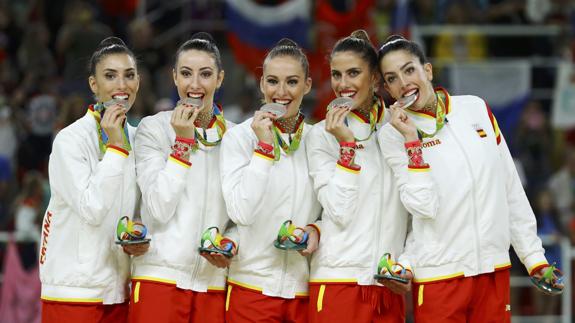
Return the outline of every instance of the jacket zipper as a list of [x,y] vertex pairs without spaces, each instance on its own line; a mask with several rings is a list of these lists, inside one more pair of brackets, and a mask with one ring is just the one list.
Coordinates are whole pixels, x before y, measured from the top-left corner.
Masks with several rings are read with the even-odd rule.
[[[284,252],[282,271],[281,279],[280,284],[280,294],[283,294],[284,289],[285,277],[287,271],[288,261],[288,250],[282,252]],[[297,175],[295,172],[295,153],[291,156],[284,156],[285,158],[289,158],[292,170],[294,183],[292,192],[297,192]],[[295,214],[294,207],[295,203],[293,203],[293,194],[290,202],[290,219],[294,220],[294,212]],[[300,224],[294,223],[297,225],[302,225]]]
[[[207,196],[209,189],[209,176],[210,172],[209,167],[205,167],[206,171],[205,170],[206,179],[205,183],[206,189],[204,190],[203,203],[201,211],[199,228],[201,233],[204,229],[204,221],[206,210]],[[192,278],[192,282],[195,282],[197,277],[200,264],[201,260],[201,256],[199,252],[195,252],[195,261],[193,273]],[[203,151],[204,157],[204,166],[209,165],[208,160],[209,157],[208,154],[209,151]]]
[[478,227],[479,227],[478,220],[477,210],[476,195],[474,185],[476,180],[473,174],[472,169],[468,156],[462,146],[453,130],[449,127],[449,123],[446,123],[445,126],[451,133],[454,139],[462,154],[467,165],[470,176],[472,180],[471,188],[474,226],[473,231],[474,233],[475,251],[477,258],[477,275],[480,271],[481,262],[480,253],[480,247]]

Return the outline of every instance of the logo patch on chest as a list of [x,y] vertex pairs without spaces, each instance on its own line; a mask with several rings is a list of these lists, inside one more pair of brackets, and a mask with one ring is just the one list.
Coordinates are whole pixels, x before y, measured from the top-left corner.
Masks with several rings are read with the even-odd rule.
[[483,138],[487,137],[487,135],[483,128],[478,124],[473,124],[473,127],[480,137]]
[[440,139],[435,139],[427,142],[423,142],[422,145],[423,148],[427,148],[441,144],[441,143]]

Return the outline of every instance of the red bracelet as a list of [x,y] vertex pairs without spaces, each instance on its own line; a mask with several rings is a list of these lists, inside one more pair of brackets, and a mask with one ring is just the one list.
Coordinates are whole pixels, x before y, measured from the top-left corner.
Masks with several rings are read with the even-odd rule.
[[258,142],[257,146],[260,147],[265,150],[269,151],[273,151],[274,148],[273,145],[268,144],[262,141],[258,141]]
[[274,158],[274,148],[273,146],[262,141],[259,141],[255,150],[257,152],[270,158]]
[[176,136],[176,141],[180,141],[180,142],[189,144],[194,145],[196,142],[195,138],[188,138]]
[[406,149],[408,149],[414,147],[418,147],[422,146],[421,141],[417,140],[414,141],[406,142],[404,145]]
[[356,143],[354,142],[345,142],[341,141],[343,142],[339,142],[340,147],[343,147],[356,148]]

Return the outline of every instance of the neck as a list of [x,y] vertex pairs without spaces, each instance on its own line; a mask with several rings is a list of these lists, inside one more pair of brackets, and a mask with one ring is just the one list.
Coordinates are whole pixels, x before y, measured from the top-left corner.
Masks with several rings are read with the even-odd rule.
[[286,133],[294,133],[296,129],[295,130],[299,116],[299,113],[294,116],[286,118],[282,118],[275,121],[282,129]]
[[373,103],[371,98],[370,98],[367,100],[356,109],[356,112],[363,116],[366,120],[369,120],[372,106]]
[[208,128],[209,125],[213,117],[213,110],[210,105],[210,109],[203,109],[198,115],[196,119],[197,125],[201,128]]
[[433,97],[431,104],[426,105],[422,110],[421,108],[421,112],[432,113],[430,114],[436,115],[438,102],[437,95],[434,94]]

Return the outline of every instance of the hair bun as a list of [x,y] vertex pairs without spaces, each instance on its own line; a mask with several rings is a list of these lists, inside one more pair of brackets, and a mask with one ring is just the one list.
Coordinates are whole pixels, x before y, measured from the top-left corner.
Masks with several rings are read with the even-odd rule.
[[215,41],[213,37],[209,33],[205,32],[197,32],[191,36],[190,40],[204,40],[209,42],[213,44],[215,44]]
[[353,31],[350,35],[350,38],[354,38],[363,40],[369,43],[371,43],[368,33],[364,30],[362,29],[361,29]]
[[108,37],[103,40],[100,43],[98,47],[98,49],[104,48],[107,47],[114,45],[117,45],[123,47],[127,47],[123,40],[117,37]]
[[292,47],[299,48],[299,47],[296,42],[288,38],[283,38],[277,42],[276,46],[281,46]]

